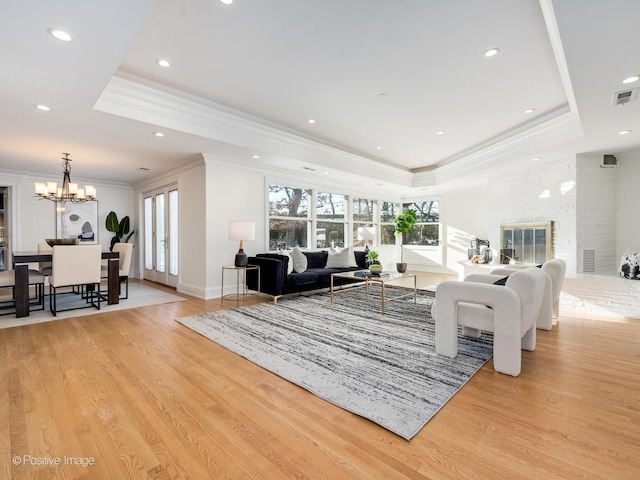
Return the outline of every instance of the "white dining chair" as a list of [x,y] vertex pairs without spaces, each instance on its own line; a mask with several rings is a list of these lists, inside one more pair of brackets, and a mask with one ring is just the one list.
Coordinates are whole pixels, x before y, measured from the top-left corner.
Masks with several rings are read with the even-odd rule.
[[[7,270],[5,271],[0,271],[0,289],[10,290],[10,298],[7,294],[3,300],[0,300],[0,315],[14,314],[16,305],[15,298],[15,270]],[[44,310],[44,296],[45,298],[44,287],[45,277],[36,271],[30,270],[28,282],[30,288],[33,287],[34,291],[34,297],[29,296],[29,311]]]
[[[128,282],[131,264],[134,245],[131,243],[119,243],[114,244],[112,251],[119,253],[119,293],[120,299],[128,299]],[[108,265],[102,264],[101,275],[103,280],[108,278]],[[121,291],[121,287],[124,282],[125,286],[125,295],[122,296]]]
[[[102,249],[101,245],[61,246],[55,245],[53,249],[52,262],[52,272],[49,278],[50,292],[50,309],[54,316],[61,311],[73,310],[83,308],[94,307],[100,310],[100,295],[99,291],[101,278],[101,263]],[[64,287],[77,287],[87,294],[86,302],[74,302],[70,308],[58,309],[57,303],[59,290]]]

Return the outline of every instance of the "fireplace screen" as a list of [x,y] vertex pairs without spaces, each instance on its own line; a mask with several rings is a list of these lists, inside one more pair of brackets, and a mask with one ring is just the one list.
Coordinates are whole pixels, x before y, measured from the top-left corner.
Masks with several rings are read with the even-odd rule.
[[502,224],[500,235],[501,242],[500,253],[500,264],[515,264],[534,265],[541,264],[552,258],[552,221],[534,222],[524,223]]

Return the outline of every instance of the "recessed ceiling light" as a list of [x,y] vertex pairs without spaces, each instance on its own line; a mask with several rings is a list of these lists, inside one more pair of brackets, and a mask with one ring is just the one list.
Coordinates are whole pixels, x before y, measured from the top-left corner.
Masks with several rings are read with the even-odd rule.
[[536,162],[540,160],[540,157],[536,157],[532,158],[532,161]]
[[64,31],[59,29],[50,28],[49,30],[48,28],[48,33],[57,39],[63,41],[68,42],[72,41],[72,39],[71,35]]
[[525,112],[523,113],[528,114],[532,113],[536,110],[534,108],[530,108],[523,111]]
[[260,157],[259,155],[255,154],[251,156],[253,157],[251,158],[255,159],[259,159]]
[[317,122],[313,119],[309,119],[308,122],[310,124],[314,124]]
[[484,56],[487,57],[492,57],[498,54],[501,51],[497,48],[492,48],[484,52]]
[[445,131],[441,130],[436,132],[437,135],[441,135],[445,134]]
[[145,167],[138,167],[137,169],[138,171],[142,171],[145,172],[150,170],[149,168]]
[[483,176],[485,176],[485,177],[490,175],[488,173],[484,173]]
[[45,105],[40,104],[38,105],[34,105],[34,107],[42,111],[50,111],[50,107],[49,107]]
[[330,173],[328,171],[324,171],[324,172],[322,173],[326,175]]
[[158,59],[157,61],[158,65],[162,66],[163,67],[168,67],[170,66],[170,62],[164,59]]
[[382,148],[382,146],[376,146],[377,151],[378,150],[381,150]]
[[226,5],[231,5],[233,2],[233,0],[220,0],[220,2]]
[[388,96],[388,94],[383,92],[384,93],[380,93],[377,95],[381,98],[384,98]]
[[622,130],[624,131],[619,131],[618,134],[621,135],[625,135],[631,133],[631,130]]
[[622,83],[625,84],[633,83],[639,80],[640,78],[640,76],[634,75],[623,80]]
[[158,137],[164,137],[164,134],[161,132],[155,132],[152,134]]

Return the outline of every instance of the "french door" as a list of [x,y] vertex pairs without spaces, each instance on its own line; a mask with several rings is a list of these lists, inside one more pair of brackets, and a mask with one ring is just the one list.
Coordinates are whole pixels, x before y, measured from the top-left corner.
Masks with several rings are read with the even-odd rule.
[[144,278],[159,283],[177,288],[179,267],[178,262],[178,186],[174,184],[144,194]]

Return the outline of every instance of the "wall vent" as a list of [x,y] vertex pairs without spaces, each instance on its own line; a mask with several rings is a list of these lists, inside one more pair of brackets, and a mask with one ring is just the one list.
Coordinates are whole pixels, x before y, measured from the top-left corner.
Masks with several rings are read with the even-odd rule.
[[611,155],[604,155],[603,158],[603,162],[600,166],[603,168],[609,168],[616,167],[617,165],[617,160],[615,156]]
[[583,273],[595,273],[595,249],[583,249],[583,267],[582,269]]
[[636,100],[638,88],[635,89],[632,89],[616,92],[613,95],[612,106],[620,105],[624,105],[628,103],[632,102]]

